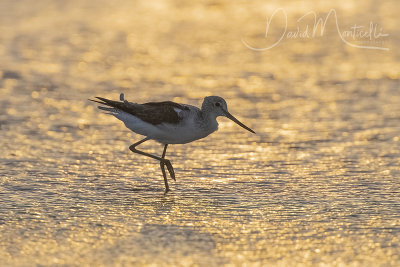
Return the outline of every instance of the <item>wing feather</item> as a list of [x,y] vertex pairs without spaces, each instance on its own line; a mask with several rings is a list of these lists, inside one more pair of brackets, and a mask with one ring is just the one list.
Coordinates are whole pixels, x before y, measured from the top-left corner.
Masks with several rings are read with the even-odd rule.
[[170,123],[174,124],[179,123],[181,118],[177,109],[181,110],[189,110],[189,108],[185,106],[171,101],[157,102],[151,102],[142,104],[132,103],[125,100],[123,101],[115,101],[100,97],[95,97],[99,100],[90,100],[95,102],[112,107],[119,110],[126,112],[140,119],[145,122],[155,125],[163,123]]

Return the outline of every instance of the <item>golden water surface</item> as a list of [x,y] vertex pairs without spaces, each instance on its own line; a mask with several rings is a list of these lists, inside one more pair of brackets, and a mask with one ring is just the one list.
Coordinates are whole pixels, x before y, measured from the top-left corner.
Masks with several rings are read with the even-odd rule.
[[[400,266],[400,52],[398,1],[234,1],[213,0],[201,1],[78,1],[27,1],[1,0],[0,8],[0,266],[333,266]],[[140,102],[170,100],[199,106],[206,95],[219,95],[226,99],[231,113],[257,132],[254,136],[225,118],[219,118],[220,130],[205,139],[184,145],[170,145],[167,155],[175,167],[177,182],[170,181],[172,191],[165,196],[161,172],[157,161],[131,153],[127,147],[141,138],[128,130],[115,118],[103,114],[87,99],[96,96],[118,99],[121,91],[129,101]],[[351,47],[341,39],[333,16],[328,18],[323,35],[295,37],[297,19],[311,11],[324,18],[332,8],[336,11],[341,33],[361,24],[368,32],[371,21],[384,36],[346,36],[346,40],[361,46],[382,47],[390,50]],[[150,141],[140,146],[144,150],[160,155],[163,145]],[[266,48],[278,40],[285,27],[283,10],[287,15],[287,35],[272,49],[257,51],[248,48]],[[278,8],[282,8],[269,25],[269,31],[265,39],[267,19]],[[308,23],[310,34],[313,26],[311,17],[306,17],[301,27]]]

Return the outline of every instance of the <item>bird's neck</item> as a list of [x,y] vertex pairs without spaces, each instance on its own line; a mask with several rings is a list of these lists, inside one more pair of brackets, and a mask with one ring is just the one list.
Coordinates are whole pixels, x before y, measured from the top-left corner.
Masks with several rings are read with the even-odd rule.
[[217,122],[215,114],[211,113],[212,112],[207,112],[207,110],[204,111],[202,107],[202,112],[201,112],[203,124],[203,127],[213,132],[218,129],[218,122]]

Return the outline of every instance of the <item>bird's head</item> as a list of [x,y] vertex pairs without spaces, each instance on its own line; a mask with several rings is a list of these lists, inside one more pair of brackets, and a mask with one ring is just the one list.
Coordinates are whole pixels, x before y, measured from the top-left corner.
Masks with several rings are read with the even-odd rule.
[[232,115],[228,112],[227,104],[225,100],[221,97],[217,96],[207,96],[206,98],[205,96],[202,106],[202,111],[207,113],[216,117],[221,116],[227,117],[245,129],[253,133],[255,133],[253,130],[246,126],[238,120]]

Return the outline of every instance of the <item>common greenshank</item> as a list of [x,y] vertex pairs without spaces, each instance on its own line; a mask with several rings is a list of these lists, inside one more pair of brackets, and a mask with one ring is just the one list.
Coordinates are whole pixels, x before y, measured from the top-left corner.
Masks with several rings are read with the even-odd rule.
[[[228,112],[227,103],[222,97],[216,96],[208,96],[204,98],[201,109],[192,105],[180,104],[171,101],[157,102],[152,102],[141,104],[130,102],[124,99],[124,94],[121,92],[120,101],[109,100],[98,96],[96,100],[88,99],[91,101],[99,103],[106,106],[98,106],[99,109],[106,111],[106,113],[114,116],[123,122],[127,128],[138,134],[145,136],[145,138],[131,145],[129,148],[132,152],[156,159],[160,162],[161,169],[164,179],[166,193],[170,190],[165,169],[165,165],[172,179],[176,181],[173,167],[170,161],[165,158],[167,148],[169,144],[185,144],[205,137],[218,130],[218,123],[216,119],[219,116],[224,116],[230,119],[248,131],[255,133],[253,130],[246,126]],[[137,146],[149,140],[154,140],[163,144],[164,148],[161,157],[156,156],[136,149]]]

